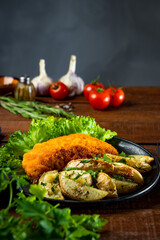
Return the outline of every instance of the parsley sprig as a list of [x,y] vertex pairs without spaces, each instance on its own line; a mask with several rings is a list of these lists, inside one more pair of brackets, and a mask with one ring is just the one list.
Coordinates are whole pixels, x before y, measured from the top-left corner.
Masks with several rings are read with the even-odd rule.
[[[71,215],[71,210],[68,208],[61,209],[58,204],[54,206],[47,202],[43,200],[46,190],[44,187],[42,190],[40,185],[30,185],[29,191],[31,195],[27,197],[21,192],[17,194],[17,198],[13,200],[13,182],[16,182],[17,189],[18,188],[25,185],[29,183],[24,176],[20,176],[14,171],[9,168],[0,168],[0,191],[5,191],[9,186],[10,192],[10,198],[8,206],[4,209],[0,211],[0,239],[3,240],[7,239],[24,240],[33,239],[31,240],[43,239],[54,240],[52,239],[67,240],[82,239],[91,240],[95,240],[100,238],[100,234],[98,233],[107,222],[107,221],[96,214],[92,215],[87,215],[83,214],[79,215]],[[18,215],[17,217],[12,216],[9,211],[12,206],[14,206]]]

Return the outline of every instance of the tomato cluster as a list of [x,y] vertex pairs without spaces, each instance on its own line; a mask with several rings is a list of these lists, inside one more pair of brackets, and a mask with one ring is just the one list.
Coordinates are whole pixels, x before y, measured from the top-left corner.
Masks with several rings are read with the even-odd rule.
[[113,106],[117,106],[121,105],[124,100],[125,96],[124,92],[121,88],[115,87],[110,87],[106,89],[102,83],[95,81],[97,82],[92,82],[86,85],[84,89],[84,95],[89,102],[92,107],[96,109],[104,109],[108,107],[109,105]]

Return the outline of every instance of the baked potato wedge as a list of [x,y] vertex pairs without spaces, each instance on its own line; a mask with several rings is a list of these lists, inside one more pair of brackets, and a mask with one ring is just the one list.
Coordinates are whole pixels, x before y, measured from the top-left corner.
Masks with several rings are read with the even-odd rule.
[[54,171],[49,171],[45,173],[43,173],[39,180],[39,185],[40,183],[41,187],[46,189],[47,191],[45,195],[46,198],[50,198],[55,199],[64,200],[64,198],[61,192],[61,190],[59,184],[59,174],[57,170],[52,170]]
[[99,172],[97,176],[97,180],[96,187],[101,190],[105,191],[109,192],[108,193],[107,197],[110,198],[117,198],[118,196],[116,186],[112,178],[107,174],[103,172]]
[[107,191],[103,191],[92,187],[89,187],[85,185],[84,184],[71,179],[67,177],[66,172],[68,171],[62,171],[59,176],[60,182],[61,192],[62,190],[63,195],[64,195],[72,199],[78,200],[91,201],[96,201],[101,199],[107,196],[108,194],[108,192]]
[[66,171],[65,173],[65,177],[69,178],[70,179],[78,182],[83,184],[91,186],[92,184],[93,183],[91,174],[83,170],[69,170],[71,171]]
[[135,169],[134,168],[122,163],[119,163],[115,162],[114,165],[114,173],[110,173],[113,174],[115,174],[120,175],[126,178],[131,179],[131,180],[139,185],[143,185],[144,181],[143,176]]
[[118,194],[126,194],[136,191],[138,187],[138,184],[136,183],[134,183],[130,181],[124,180],[120,180],[113,178],[112,179],[115,184],[117,191]]
[[142,175],[135,169],[125,164],[116,162],[112,163],[107,162],[101,159],[84,160],[81,159],[77,160],[72,160],[66,165],[65,169],[74,168],[84,170],[90,170],[97,171],[104,170],[102,171],[110,175],[116,174],[124,176],[124,177],[132,180],[140,185],[142,185],[144,181]]
[[78,159],[76,160],[72,160],[68,163],[64,169],[76,169],[80,170],[79,169],[87,171],[87,170],[98,171],[103,170],[104,172],[104,169],[106,173],[110,173],[110,172],[114,171],[114,166],[113,164],[100,159]]
[[152,168],[150,164],[154,159],[152,157],[140,155],[131,155],[128,157],[119,156],[110,154],[106,154],[106,156],[110,158],[113,162],[118,162],[123,159],[125,159],[127,165],[128,165],[134,168],[140,172],[140,173],[144,173],[150,171]]

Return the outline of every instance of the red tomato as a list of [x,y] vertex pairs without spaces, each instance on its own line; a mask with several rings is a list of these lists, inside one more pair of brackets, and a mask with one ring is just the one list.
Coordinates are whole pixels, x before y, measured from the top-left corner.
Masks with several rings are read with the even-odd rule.
[[125,96],[124,92],[121,88],[115,87],[111,87],[105,90],[110,94],[111,98],[111,100],[110,105],[114,106],[118,106],[121,105],[124,100]]
[[103,88],[104,90],[104,85],[101,83],[96,80],[98,79],[95,80],[88,84],[84,87],[84,91],[83,92],[85,97],[87,97],[85,98],[89,100],[89,96],[90,92],[94,89]]
[[63,99],[67,96],[69,92],[68,87],[63,83],[58,81],[56,82],[51,85],[49,91],[50,89],[50,95],[55,99],[59,99],[57,100]]
[[111,98],[109,93],[107,92],[109,91],[107,91],[102,88],[97,88],[99,89],[94,89],[90,92],[89,97],[89,102],[92,107],[96,109],[105,109],[110,103]]

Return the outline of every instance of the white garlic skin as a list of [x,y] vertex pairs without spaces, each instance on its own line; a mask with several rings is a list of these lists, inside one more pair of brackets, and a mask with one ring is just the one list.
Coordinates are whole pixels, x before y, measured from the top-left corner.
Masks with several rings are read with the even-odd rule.
[[36,94],[39,95],[44,95],[44,96],[49,94],[49,87],[50,87],[52,83],[52,79],[48,77],[48,76],[45,69],[45,60],[43,59],[41,59],[39,63],[39,65],[40,75],[32,79],[32,82],[36,90]]
[[63,76],[58,80],[64,83],[68,88],[69,89],[69,93],[68,96],[71,97],[75,95],[79,95],[83,92],[84,88],[84,83],[83,79],[76,75],[75,71],[76,69],[76,56],[74,55],[72,55],[70,60],[69,69],[66,75]]

